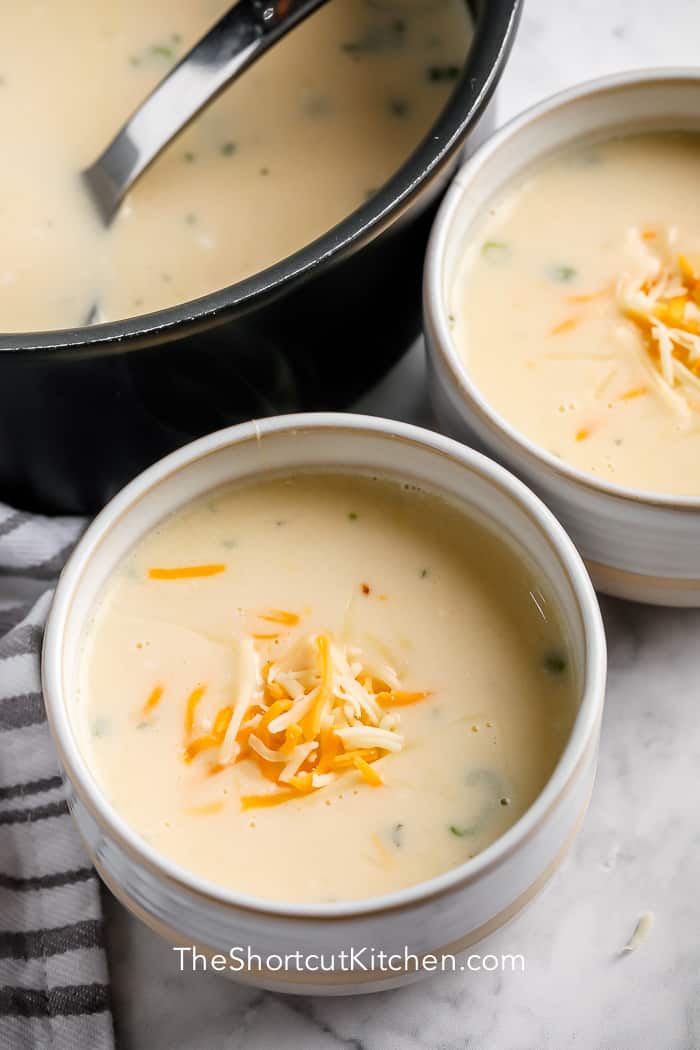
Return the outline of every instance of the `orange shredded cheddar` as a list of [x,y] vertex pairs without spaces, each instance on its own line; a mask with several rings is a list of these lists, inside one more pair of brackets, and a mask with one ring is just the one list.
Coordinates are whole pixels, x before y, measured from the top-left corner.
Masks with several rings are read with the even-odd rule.
[[700,279],[700,261],[691,260],[687,255],[681,254],[678,257],[679,268],[686,286],[692,288]]
[[641,231],[641,237],[646,241],[650,241],[655,239],[658,235],[656,230],[652,228],[647,228]]
[[264,714],[255,730],[256,735],[262,740],[269,736],[268,727],[271,721],[291,708],[293,702],[288,699],[280,699],[274,701]]
[[409,692],[405,691],[385,691],[377,695],[376,699],[381,704],[387,704],[393,706],[407,706],[426,699],[431,694],[426,691]]
[[216,737],[218,741],[223,740],[227,730],[233,714],[233,706],[226,706],[217,713],[212,730],[212,735]]
[[621,395],[618,400],[625,401],[633,400],[649,393],[648,387],[643,385],[629,390]]
[[157,580],[170,580],[189,579],[213,576],[224,572],[227,567],[223,564],[218,563],[216,564],[208,564],[167,568],[149,568],[148,573],[149,578]]
[[248,754],[257,766],[264,777],[277,785],[280,770],[280,766],[276,763],[268,761],[258,754],[258,752],[251,748]]
[[218,800],[209,803],[194,807],[190,807],[185,810],[186,814],[192,816],[211,815],[220,812],[226,803],[222,800]]
[[153,711],[160,701],[163,695],[164,691],[162,686],[156,686],[153,690],[144,704],[142,708],[142,713],[145,715]]
[[299,793],[294,790],[286,790],[259,795],[250,795],[241,797],[241,807],[244,811],[251,808],[272,807],[286,802],[295,798],[299,798]]
[[289,784],[294,788],[300,792],[305,793],[309,792],[313,790],[313,774],[310,772],[305,772],[289,778]]
[[303,730],[299,724],[295,723],[286,728],[284,743],[280,746],[279,750],[281,754],[286,756],[290,754],[293,749],[303,738]]
[[333,764],[341,749],[342,744],[340,740],[332,730],[332,728],[321,732],[321,737],[319,751],[319,759],[314,771],[320,774],[324,774],[328,772],[333,768]]
[[280,637],[279,633],[264,633],[256,632],[258,633],[253,633],[252,637],[256,640],[274,640]]
[[591,429],[587,427],[584,427],[579,429],[576,433],[575,438],[577,442],[581,442],[587,439],[591,434]]
[[275,700],[288,699],[287,694],[283,687],[277,682],[267,683],[267,690],[270,696]]
[[193,732],[196,709],[206,690],[206,686],[199,686],[192,691],[188,698],[187,703],[185,717],[185,732],[188,736]]
[[576,304],[586,304],[611,294],[614,289],[614,284],[609,284],[594,291],[586,293],[576,293],[567,295],[566,299],[569,303]]
[[300,623],[300,618],[297,614],[283,610],[274,609],[260,615],[260,619],[269,622],[282,624],[286,626],[294,626]]
[[238,735],[239,750],[236,761],[239,761],[250,756],[251,750],[249,743],[249,736],[252,731],[251,727],[241,731]]
[[339,755],[333,759],[332,766],[336,769],[341,769],[353,766],[356,757],[362,758],[368,763],[376,761],[380,756],[381,752],[377,749],[356,749],[358,750],[349,751]]
[[[397,673],[388,663],[384,671],[370,671],[357,647],[336,641],[328,634],[309,635],[302,646],[297,639],[281,650],[278,661],[267,661],[260,671],[256,661],[244,680],[245,699],[219,709],[210,728],[195,737],[195,711],[205,687],[194,690],[187,703],[184,761],[190,763],[203,752],[221,750],[208,756],[202,775],[211,777],[241,761],[250,762],[260,776],[276,786],[270,793],[250,794],[240,799],[243,810],[261,806],[274,806],[321,789],[355,770],[370,786],[380,786],[384,780],[371,764],[404,746],[399,713],[387,716],[381,706],[399,706],[416,703],[431,694],[426,691],[402,691]],[[234,720],[236,728],[234,749],[229,738]],[[268,616],[296,616],[273,609]]]
[[623,275],[618,283],[617,302],[620,312],[638,328],[640,350],[650,358],[658,378],[654,389],[664,397],[665,405],[684,415],[698,406],[699,396],[696,379],[700,374],[700,260],[681,254],[670,260],[666,251],[654,252],[645,246],[648,266],[641,274]]
[[383,786],[384,782],[382,778],[372,767],[367,761],[357,754],[352,762],[367,783],[374,787]]
[[185,761],[189,763],[199,754],[203,751],[216,746],[220,743],[218,739],[213,733],[207,733],[195,739],[185,748],[184,755]]
[[553,335],[561,334],[572,330],[577,327],[580,322],[580,317],[570,317],[550,329],[550,334]]

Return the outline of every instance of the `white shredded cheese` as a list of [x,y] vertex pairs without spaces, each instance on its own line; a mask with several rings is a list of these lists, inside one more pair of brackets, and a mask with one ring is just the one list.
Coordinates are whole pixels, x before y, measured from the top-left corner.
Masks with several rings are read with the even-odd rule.
[[635,951],[647,938],[653,926],[654,917],[652,912],[646,911],[639,919],[631,937],[622,949],[623,954]]
[[669,386],[673,386],[674,375],[673,364],[673,344],[666,326],[657,320],[651,327],[651,334],[657,343],[659,348],[661,371],[663,378]]
[[[700,324],[700,306],[691,298],[698,293],[695,279],[688,280],[684,261],[676,255],[677,228],[669,227],[654,243],[661,256],[654,254],[635,226],[628,231],[625,246],[630,262],[630,270],[621,277],[617,285],[617,300],[622,312],[639,325],[649,324],[651,338],[659,350],[659,368],[654,365],[648,354],[644,353],[645,363],[654,383],[654,390],[681,419],[684,430],[691,425],[691,406],[688,402],[688,393],[697,401],[700,390],[700,383],[692,368],[700,359],[700,332],[691,330]],[[679,302],[683,304],[680,321],[678,311]],[[674,325],[665,323],[663,319],[676,321]]]
[[287,756],[281,754],[277,751],[271,749],[255,734],[249,735],[249,743],[251,748],[264,759],[270,762],[283,763],[287,763]]
[[290,754],[279,777],[279,780],[285,782],[291,777],[296,775],[304,761],[316,750],[317,746],[316,741],[297,745]]
[[233,713],[219,752],[219,762],[223,765],[227,764],[238,754],[239,748],[236,739],[246,712],[259,694],[260,674],[257,655],[252,639],[243,639],[238,644],[238,690]]
[[344,744],[354,748],[379,748],[394,752],[398,752],[403,748],[404,738],[398,733],[372,726],[357,725],[335,730],[336,734],[340,737]]
[[274,734],[281,732],[304,717],[311,708],[318,692],[317,688],[306,695],[302,694],[302,698],[296,701],[289,709],[278,716],[269,723],[270,732]]

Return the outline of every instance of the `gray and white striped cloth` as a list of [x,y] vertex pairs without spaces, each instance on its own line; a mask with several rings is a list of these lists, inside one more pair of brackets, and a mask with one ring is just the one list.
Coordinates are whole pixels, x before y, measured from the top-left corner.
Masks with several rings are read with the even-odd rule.
[[42,631],[56,578],[84,524],[77,518],[47,518],[18,512],[0,503],[0,1050],[107,1050],[114,1046],[99,886],[68,811],[44,711],[40,683],[40,651]]

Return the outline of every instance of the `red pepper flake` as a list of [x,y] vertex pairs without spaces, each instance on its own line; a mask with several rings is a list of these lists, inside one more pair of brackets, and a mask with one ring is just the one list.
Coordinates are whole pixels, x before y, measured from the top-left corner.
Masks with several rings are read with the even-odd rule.
[[371,593],[371,589],[369,585],[367,583],[363,582],[361,585],[361,590],[364,595],[368,595]]

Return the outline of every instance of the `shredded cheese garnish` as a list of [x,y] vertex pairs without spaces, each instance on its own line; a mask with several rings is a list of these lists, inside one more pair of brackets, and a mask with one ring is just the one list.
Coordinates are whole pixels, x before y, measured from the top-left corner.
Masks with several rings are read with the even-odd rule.
[[569,303],[578,304],[586,304],[610,295],[614,289],[612,285],[607,285],[593,292],[569,294],[566,298]]
[[[422,701],[430,695],[427,691],[402,691],[397,673],[390,665],[373,665],[356,647],[341,644],[324,632],[288,639],[287,648],[275,659],[262,664],[254,634],[238,643],[236,693],[233,702],[220,708],[212,718],[200,715],[204,685],[194,690],[188,698],[185,712],[183,760],[189,764],[201,755],[209,759],[209,774],[217,774],[241,761],[251,762],[273,786],[269,793],[242,796],[242,809],[271,806],[310,794],[353,772],[372,787],[379,787],[385,782],[374,764],[388,754],[399,752],[404,746],[399,713],[392,709]],[[296,614],[274,609],[258,617],[293,627],[300,621]]]
[[172,567],[153,567],[148,569],[148,575],[150,579],[161,580],[170,580],[189,579],[213,576],[224,572],[227,567],[223,564],[218,563],[216,564],[208,564],[188,566]]
[[187,815],[194,816],[212,815],[221,811],[226,803],[222,800],[217,800],[198,806],[186,808],[185,812]]
[[194,727],[195,711],[205,691],[205,686],[197,686],[190,694],[187,700],[185,719],[185,729],[186,735],[190,735]]
[[629,953],[635,951],[646,939],[651,931],[653,925],[654,917],[652,912],[647,911],[641,915],[629,940],[622,948],[622,953]]
[[142,714],[146,715],[152,712],[161,700],[164,691],[162,686],[156,686],[152,691],[142,707]]
[[[691,409],[700,409],[700,261],[675,251],[676,230],[670,229],[662,236],[632,229],[628,231],[627,246],[632,263],[630,271],[622,276],[618,282],[616,294],[619,309],[635,326],[650,369],[654,389],[663,396],[666,404],[680,415],[687,418]],[[627,400],[647,392],[647,387],[643,386],[622,397]]]
[[645,395],[649,393],[649,388],[644,385],[628,390],[617,399],[621,401],[629,401]]
[[551,328],[550,333],[552,335],[557,335],[572,330],[577,327],[581,319],[579,316],[573,316],[566,319]]
[[353,761],[354,766],[357,768],[366,782],[373,786],[380,786],[384,783],[381,777],[363,757],[356,755]]
[[296,626],[300,621],[299,615],[285,610],[274,609],[262,614],[258,617],[266,622],[277,623],[287,626]]

